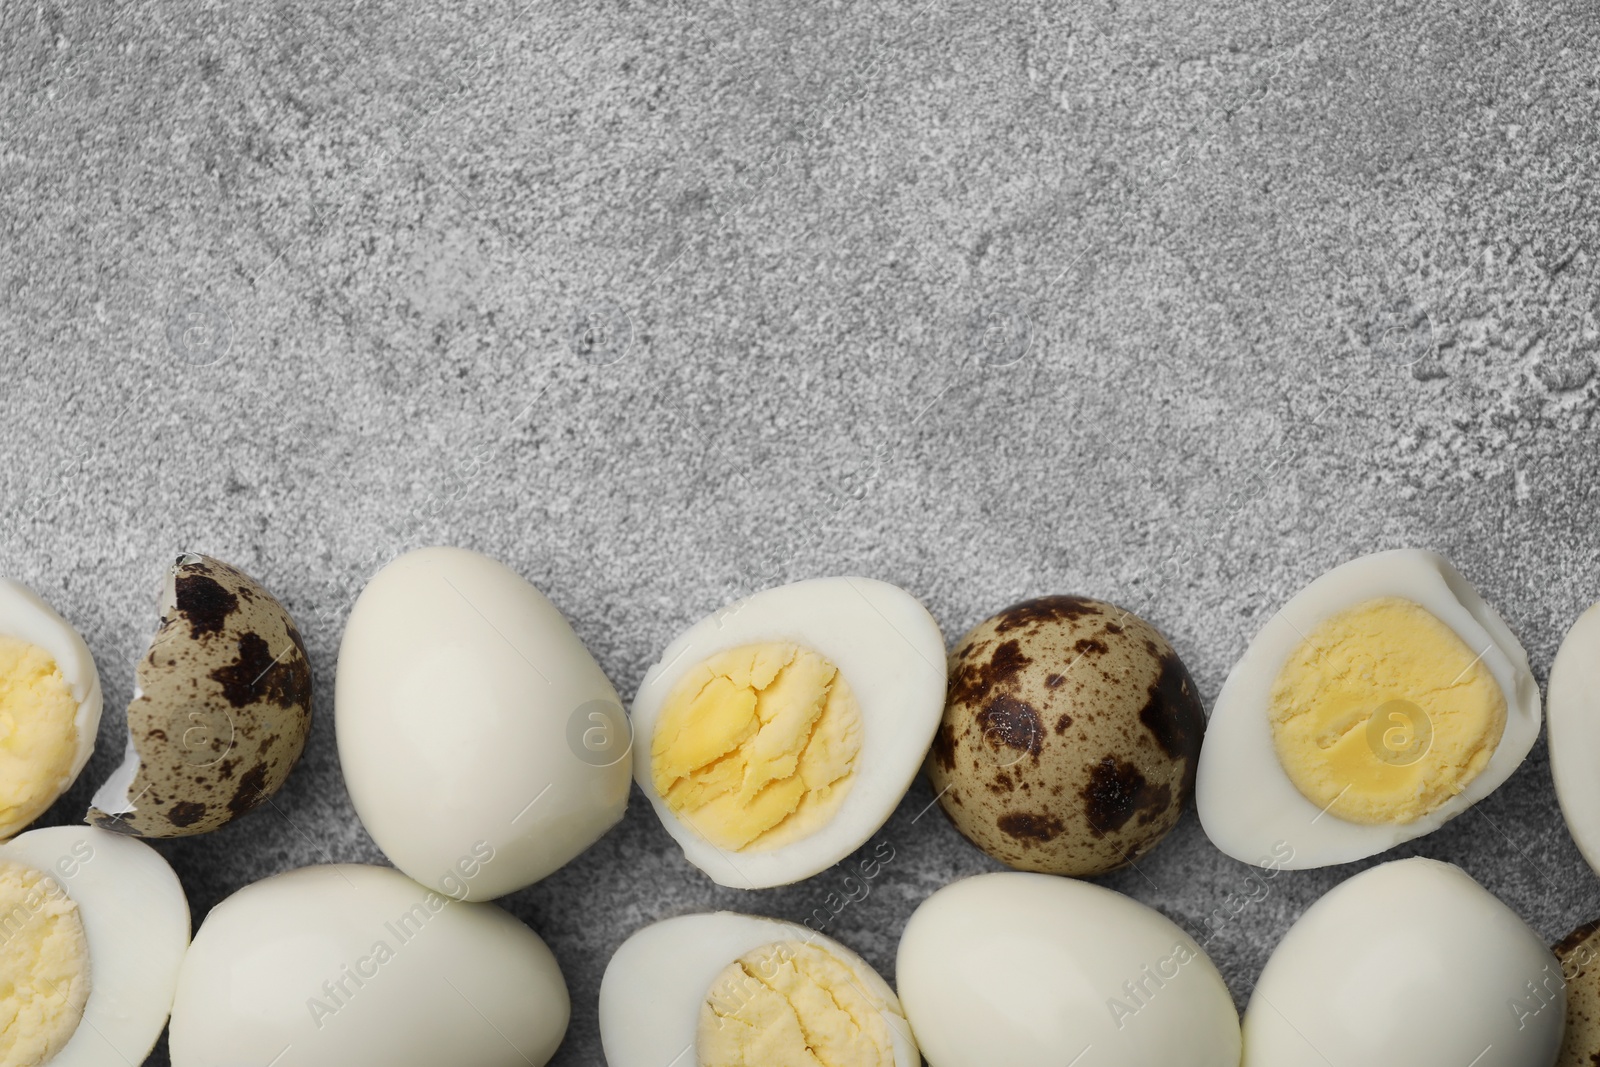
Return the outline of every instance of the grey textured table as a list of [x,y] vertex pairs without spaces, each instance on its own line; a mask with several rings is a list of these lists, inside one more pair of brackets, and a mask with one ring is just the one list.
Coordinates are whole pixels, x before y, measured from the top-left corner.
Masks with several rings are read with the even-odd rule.
[[[316,673],[317,728],[277,805],[210,836],[161,846],[187,885],[196,917],[246,882],[305,863],[382,860],[352,814],[332,744],[332,682],[342,622],[367,576],[399,550],[456,543],[507,560],[564,609],[626,698],[668,639],[739,592],[803,576],[855,572],[899,583],[926,601],[952,642],[973,622],[1023,595],[1074,590],[1137,609],[1172,636],[1209,702],[1255,628],[1296,588],[1339,561],[1383,547],[1430,546],[1453,558],[1524,639],[1542,682],[1563,630],[1600,591],[1597,146],[1599,10],[1588,0],[991,3],[983,0],[808,5],[773,0],[277,4],[5,0],[0,6],[0,315],[3,571],[37,588],[82,629],[103,671],[108,713],[90,770],[49,819],[73,822],[122,752],[121,717],[170,556],[189,548],[236,562],[278,593],[302,624]],[[839,887],[832,875],[756,895],[715,888],[684,861],[637,792],[625,822],[567,869],[503,902],[549,940],[567,974],[575,1015],[557,1064],[600,1064],[595,995],[605,960],[628,933],[654,918],[717,906],[801,918]],[[1600,889],[1560,822],[1543,741],[1507,786],[1441,831],[1400,851],[1459,862],[1551,939],[1600,914]],[[1354,867],[1280,875],[1262,900],[1189,816],[1138,872],[1104,879],[1194,930],[1213,908],[1238,912],[1211,948],[1240,1001],[1287,924]],[[993,867],[936,815],[920,782],[882,832],[897,858],[829,928],[891,977],[896,937],[913,906],[950,879]]]

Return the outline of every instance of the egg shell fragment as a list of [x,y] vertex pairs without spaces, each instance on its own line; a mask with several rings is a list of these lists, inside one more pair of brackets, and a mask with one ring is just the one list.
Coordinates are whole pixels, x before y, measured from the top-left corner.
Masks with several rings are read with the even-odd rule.
[[345,1067],[352,1064],[384,1064],[390,1067],[543,1067],[561,1042],[571,1011],[566,987],[554,957],[538,935],[494,904],[458,902],[429,891],[392,869],[359,864],[297,869],[247,886],[215,907],[202,923],[180,973],[169,1041],[173,1067],[237,1067],[242,1064],[281,1067]]
[[[420,883],[452,893],[464,882],[467,900],[488,900],[532,884],[569,862],[622,818],[629,794],[628,726],[615,690],[559,610],[532,585],[500,562],[464,549],[437,547],[412,551],[389,563],[369,582],[352,610],[341,645],[336,683],[336,734],[345,783],[364,826],[389,860]],[[474,860],[487,847],[495,856],[487,863]]]
[[[751,890],[789,884],[829,868],[866,842],[889,818],[913,781],[938,725],[945,694],[945,649],[937,624],[917,600],[898,586],[864,577],[835,577],[805,580],[758,592],[703,620],[674,640],[642,681],[633,702],[634,779],[688,859],[720,885]],[[862,741],[848,795],[830,822],[810,835],[780,847],[734,852],[717,848],[674,814],[656,789],[651,768],[651,743],[664,702],[684,673],[720,651],[767,642],[790,642],[811,648],[833,663],[849,684],[862,710]]]
[[177,558],[164,587],[159,628],[137,668],[136,694],[127,709],[128,757],[94,795],[87,821],[112,831],[141,837],[170,838],[210,832],[255,809],[279,791],[302,753],[311,727],[313,678],[299,629],[283,606],[259,583],[234,567],[208,556],[188,554]]
[[[1230,673],[1214,705],[1200,759],[1196,791],[1197,811],[1206,834],[1220,850],[1239,861],[1293,871],[1359,860],[1433,831],[1499,787],[1520,765],[1538,736],[1542,719],[1539,693],[1524,649],[1500,617],[1454,567],[1434,552],[1406,549],[1368,555],[1334,568],[1305,587],[1264,625]],[[1505,730],[1485,769],[1458,794],[1433,811],[1409,823],[1357,824],[1326,814],[1297,790],[1279,762],[1267,710],[1273,685],[1289,656],[1322,619],[1380,596],[1412,600],[1439,618],[1482,658],[1504,694],[1507,706]]]
[[1189,935],[1158,912],[1127,897],[1091,883],[1036,873],[1001,872],[966,878],[936,891],[916,909],[903,932],[896,964],[897,983],[916,1040],[930,1067],[1063,1067],[1075,1063],[1100,1067],[1238,1067],[1240,1052],[1239,1023],[1231,995],[1211,960]]
[[1551,669],[1548,684],[1549,752],[1556,797],[1571,835],[1591,869],[1600,874],[1600,774],[1595,773],[1600,761],[1600,604],[1595,604],[1580,616],[1564,638]]
[[190,911],[182,885],[164,858],[145,843],[89,826],[63,826],[31,831],[0,845],[0,862],[15,861],[51,876],[77,904],[89,947],[90,991],[78,1029],[47,1067],[120,1067],[145,1062],[166,1025],[190,935]]
[[1166,637],[1138,616],[1107,602],[1072,596],[1049,596],[1018,603],[974,627],[952,652],[950,689],[943,720],[928,759],[928,776],[942,809],[961,833],[989,855],[1017,869],[1076,876],[1095,875],[1119,868],[1149,852],[1175,826],[1191,797],[1206,721],[1197,688]]
[[1378,865],[1339,884],[1308,909],[1286,934],[1269,959],[1253,991],[1244,1019],[1245,1067],[1551,1067],[1561,1044],[1565,1015],[1565,995],[1556,958],[1518,916],[1456,866],[1428,859],[1412,858]]
[[[0,632],[43,649],[54,661],[78,706],[73,721],[76,734],[76,746],[69,774],[53,789],[52,802],[72,786],[93,753],[103,706],[103,696],[98,672],[90,650],[80,634],[45,601],[29,588],[13,580],[0,578]],[[7,837],[25,828],[27,821],[10,826],[0,825],[0,838]]]
[[[599,1023],[607,1067],[689,1067],[698,1062],[695,1054],[696,1030],[701,1006],[714,982],[729,964],[757,948],[781,941],[799,941],[818,946],[850,966],[867,990],[898,1011],[901,1005],[893,990],[864,959],[838,942],[801,925],[763,917],[727,912],[684,915],[660,921],[635,932],[618,949],[605,969],[599,996]],[[887,1012],[897,1067],[919,1067],[919,1054],[905,1019]]]

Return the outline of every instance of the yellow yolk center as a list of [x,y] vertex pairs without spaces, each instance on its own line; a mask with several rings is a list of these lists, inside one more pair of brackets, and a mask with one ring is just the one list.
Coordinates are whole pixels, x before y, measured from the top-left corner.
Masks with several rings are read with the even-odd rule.
[[20,864],[0,862],[0,1067],[26,1067],[47,1063],[66,1045],[80,1023],[90,984],[88,944],[77,906],[52,877]]
[[895,1057],[887,1015],[894,1010],[879,997],[868,993],[851,967],[826,950],[802,941],[784,941],[757,949],[729,965],[714,981],[701,1009],[697,1035],[697,1052],[699,1067],[895,1067]]
[[1305,637],[1286,662],[1272,688],[1269,712],[1278,759],[1298,791],[1321,809],[1348,821],[1366,824],[1407,823],[1422,817],[1461,792],[1486,766],[1501,738],[1508,712],[1504,694],[1482,658],[1482,650],[1470,648],[1452,628],[1418,604],[1395,596],[1364,601],[1323,621]]
[[651,746],[653,785],[674,813],[714,845],[733,850],[776,847],[809,835],[833,817],[847,792],[861,743],[861,715],[850,689],[834,665],[815,652],[793,644],[771,643],[741,647],[718,654],[686,673],[666,700]]
[[39,647],[10,636],[0,635],[0,838],[9,837],[41,815],[54,800],[70,775],[78,747],[76,720],[78,704],[52,656]]

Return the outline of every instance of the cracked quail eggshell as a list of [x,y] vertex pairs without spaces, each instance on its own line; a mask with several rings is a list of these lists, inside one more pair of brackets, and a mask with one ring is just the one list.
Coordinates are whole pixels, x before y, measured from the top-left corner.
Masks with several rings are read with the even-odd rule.
[[203,555],[185,554],[172,567],[164,590],[159,628],[138,666],[136,693],[127,710],[129,735],[127,759],[94,796],[88,822],[131,836],[158,838],[187,836],[217,829],[267,800],[280,789],[302,752],[311,726],[312,681],[310,666],[298,628],[284,607],[254,579],[226,563]]

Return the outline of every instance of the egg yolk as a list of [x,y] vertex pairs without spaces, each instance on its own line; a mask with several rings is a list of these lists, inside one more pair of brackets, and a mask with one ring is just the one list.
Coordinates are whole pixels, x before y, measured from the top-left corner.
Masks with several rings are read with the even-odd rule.
[[665,701],[651,747],[653,783],[671,810],[712,844],[728,850],[778,847],[811,834],[832,819],[848,791],[861,742],[861,714],[855,699],[836,666],[814,651],[786,642],[739,647],[716,655],[686,673]]
[[1278,759],[1298,791],[1324,811],[1347,821],[1365,824],[1407,824],[1431,812],[1462,791],[1486,767],[1502,735],[1508,711],[1504,694],[1482,658],[1484,650],[1471,649],[1452,628],[1417,603],[1394,596],[1368,600],[1327,618],[1304,637],[1287,661],[1271,689],[1269,713]]
[[39,647],[10,636],[0,635],[0,838],[9,837],[41,815],[55,799],[71,773],[78,746],[76,722],[78,704],[52,656]]
[[852,967],[821,947],[797,940],[774,943],[750,952],[724,969],[715,979],[701,1008],[696,1044],[699,1067],[895,1067],[895,1058],[887,1014],[894,1010],[880,998],[867,993]]
[[88,944],[77,906],[54,878],[21,864],[0,862],[0,1067],[28,1067],[49,1062],[67,1043],[80,1023],[90,987]]

